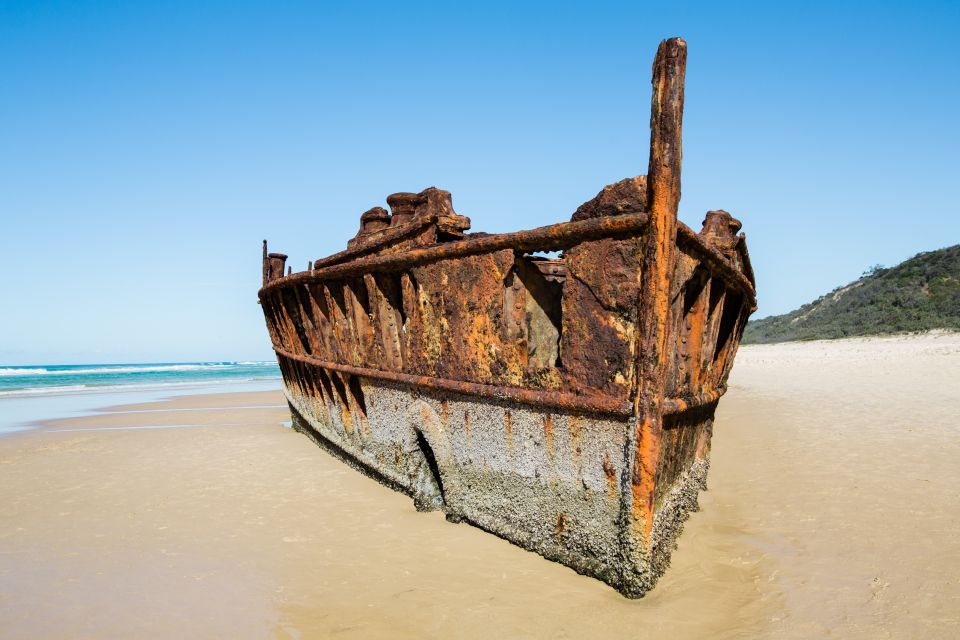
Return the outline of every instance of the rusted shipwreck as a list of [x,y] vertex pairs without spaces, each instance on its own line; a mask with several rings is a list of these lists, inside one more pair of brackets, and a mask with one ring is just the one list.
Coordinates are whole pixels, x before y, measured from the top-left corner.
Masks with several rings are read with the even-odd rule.
[[649,174],[613,183],[577,209],[569,222],[506,234],[467,233],[471,221],[453,210],[450,193],[436,188],[388,196],[389,212],[377,206],[361,215],[361,228],[344,251],[311,263],[306,271],[284,274],[286,255],[263,252],[263,285],[258,295],[282,373],[294,426],[339,457],[390,486],[411,495],[420,510],[443,509],[450,520],[468,522],[637,597],[651,588],[666,566],[680,528],[705,484],[714,413],[726,383],[747,318],[755,308],[755,283],[740,223],[724,211],[709,211],[699,234],[678,221],[686,43],[679,38],[661,42],[653,67]]

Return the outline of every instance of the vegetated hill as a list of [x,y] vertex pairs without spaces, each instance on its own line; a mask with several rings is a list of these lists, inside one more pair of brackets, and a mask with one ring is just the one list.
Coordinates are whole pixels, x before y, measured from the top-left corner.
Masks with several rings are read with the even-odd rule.
[[765,318],[749,322],[743,338],[743,343],[765,343],[786,341],[824,339],[923,331],[934,329],[960,329],[960,244],[947,248],[921,253],[892,268],[872,267],[858,280],[835,290],[787,314]]

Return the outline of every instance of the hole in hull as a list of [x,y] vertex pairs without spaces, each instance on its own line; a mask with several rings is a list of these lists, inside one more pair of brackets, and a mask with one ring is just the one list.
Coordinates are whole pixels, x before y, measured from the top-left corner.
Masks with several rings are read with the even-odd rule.
[[362,417],[366,417],[367,413],[364,394],[358,378],[355,376],[349,376],[349,388]]
[[[525,256],[518,258],[511,274],[506,283],[507,288],[519,283],[520,291],[513,295],[521,294],[523,301],[523,330],[527,339],[528,367],[533,370],[555,367],[562,368],[562,362],[560,349],[562,330],[562,276],[555,275],[553,271],[566,268],[559,260],[536,260]],[[517,304],[515,297],[510,296],[513,305]]]
[[441,478],[441,474],[433,451],[423,434],[418,429],[416,433],[417,445],[421,452],[426,464],[419,474],[420,477],[416,479],[417,485],[414,489],[415,493],[415,504],[418,510],[424,511],[442,508],[445,503],[445,493]]
[[727,293],[726,298],[724,302],[713,360],[717,362],[726,348],[733,333],[743,300],[738,295],[731,293]]

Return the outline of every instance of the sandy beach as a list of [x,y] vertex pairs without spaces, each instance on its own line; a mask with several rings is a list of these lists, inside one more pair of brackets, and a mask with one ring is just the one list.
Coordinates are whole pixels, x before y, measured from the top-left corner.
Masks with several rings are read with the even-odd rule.
[[625,599],[610,588],[467,525],[447,523],[440,514],[417,514],[411,501],[348,468],[284,425],[290,417],[279,391],[185,396],[168,401],[108,408],[92,416],[45,422],[40,428],[0,438],[0,636],[14,638],[194,638],[431,637],[908,638],[952,638],[960,629],[960,334],[933,335],[742,347],[716,421],[709,486],[686,526],[670,569],[652,592],[638,602]]

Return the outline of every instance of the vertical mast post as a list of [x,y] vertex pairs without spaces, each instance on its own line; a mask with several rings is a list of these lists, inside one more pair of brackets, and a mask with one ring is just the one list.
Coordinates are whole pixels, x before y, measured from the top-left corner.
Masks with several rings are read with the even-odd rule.
[[656,481],[662,426],[661,403],[670,349],[669,342],[670,291],[676,256],[677,216],[681,193],[682,127],[685,70],[687,53],[685,41],[679,37],[661,41],[653,66],[650,126],[651,130],[649,164],[647,180],[649,220],[642,270],[641,310],[637,367],[638,390],[635,397],[636,447],[631,477],[633,529],[629,537],[632,552],[648,552],[654,516]]

